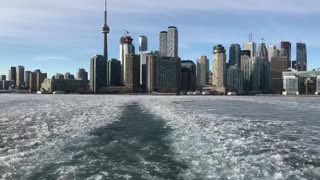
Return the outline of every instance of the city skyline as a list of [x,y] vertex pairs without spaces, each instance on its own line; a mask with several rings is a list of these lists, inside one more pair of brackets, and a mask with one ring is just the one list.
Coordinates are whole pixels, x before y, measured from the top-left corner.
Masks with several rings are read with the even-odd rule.
[[[150,50],[159,50],[159,32],[172,25],[178,26],[179,32],[179,56],[184,60],[190,59],[195,62],[200,55],[207,55],[210,62],[210,70],[212,66],[212,47],[221,43],[228,50],[231,44],[238,43],[242,46],[244,42],[248,41],[249,33],[253,31],[255,43],[259,44],[260,37],[264,37],[266,45],[272,44],[280,48],[280,41],[290,41],[292,45],[292,60],[295,60],[295,44],[300,41],[307,44],[308,54],[308,69],[319,68],[320,48],[320,42],[317,38],[317,33],[318,26],[313,23],[320,15],[320,11],[315,7],[319,4],[317,1],[311,0],[301,5],[294,0],[277,3],[277,7],[271,6],[272,2],[257,2],[250,0],[243,0],[239,2],[225,1],[218,4],[214,1],[204,1],[200,4],[195,5],[193,1],[187,4],[179,0],[171,3],[172,7],[166,9],[167,13],[163,14],[157,8],[164,7],[165,2],[153,2],[142,0],[133,3],[127,0],[117,1],[109,0],[108,19],[111,29],[109,36],[109,59],[114,58],[119,59],[119,39],[123,34],[124,29],[130,31],[137,48],[139,35],[147,35]],[[103,7],[103,0],[88,2],[81,0],[76,2],[71,0],[65,3],[58,4],[53,1],[44,2],[37,0],[33,0],[26,4],[20,3],[16,0],[12,0],[1,4],[0,22],[4,28],[0,30],[0,57],[1,61],[0,74],[7,74],[10,66],[22,65],[29,70],[40,69],[51,76],[58,73],[72,72],[73,75],[79,67],[89,70],[88,60],[95,54],[103,54],[103,45],[101,41],[102,36],[99,32],[103,18],[101,11]],[[288,8],[280,9],[282,3],[286,4]],[[248,22],[247,17],[256,17]],[[213,21],[211,17],[215,17],[217,21]],[[128,7],[121,6],[124,2]],[[145,24],[150,24],[146,29]],[[234,16],[239,17],[235,21]],[[60,12],[58,14],[51,11]],[[240,22],[246,20],[246,23]],[[182,9],[189,10],[186,12]],[[33,18],[32,22],[29,18]]]

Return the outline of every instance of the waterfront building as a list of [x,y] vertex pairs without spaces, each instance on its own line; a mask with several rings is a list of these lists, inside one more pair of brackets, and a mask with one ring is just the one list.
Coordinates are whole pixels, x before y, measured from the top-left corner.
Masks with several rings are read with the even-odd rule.
[[159,50],[160,56],[167,56],[167,35],[168,35],[167,31],[162,31],[160,32],[159,45]]
[[302,94],[306,95],[317,94],[318,90],[319,84],[318,85],[320,75],[320,71],[294,71],[290,72],[284,72],[282,73],[284,81],[284,90],[283,94],[286,95],[297,95]]
[[287,71],[287,61],[288,57],[286,56],[276,56],[271,58],[271,92],[275,94],[281,94],[283,91],[283,82],[282,73]]
[[1,80],[0,83],[0,90],[9,90],[15,87],[15,81],[11,80]]
[[214,47],[213,54],[214,52],[213,59],[213,72],[212,85],[214,88],[214,90],[220,93],[225,93],[226,81],[226,52],[225,48],[221,45],[218,45]]
[[30,74],[30,84],[29,82],[30,86],[29,91],[31,92],[35,92],[40,91],[41,85],[45,78],[46,80],[47,76],[47,73],[42,73],[40,70],[36,70]]
[[6,80],[6,75],[1,75],[0,77],[0,81]]
[[296,70],[301,71],[306,71],[307,69],[307,53],[306,44],[304,43],[297,43],[296,46],[297,50],[296,51]]
[[196,89],[196,66],[194,62],[190,60],[184,60],[186,61],[181,61],[181,90],[184,91],[195,91]]
[[140,36],[139,39],[139,52],[144,52],[148,50],[148,40],[146,36]]
[[134,92],[139,88],[140,82],[140,55],[128,54],[126,56],[125,73],[126,71],[125,78],[125,85],[128,90],[128,92]]
[[78,68],[77,75],[77,79],[79,80],[88,81],[88,73],[85,69],[81,68],[79,70]]
[[196,74],[197,72],[197,79],[196,83],[197,85],[197,89],[200,89],[205,86],[208,85],[209,77],[209,61],[207,57],[208,56],[202,56],[198,58],[196,67],[197,69]]
[[112,60],[108,60],[107,65],[107,74],[108,72],[107,79],[107,85],[110,86],[120,86],[121,84],[121,64],[119,60],[115,59],[110,59]]
[[148,54],[153,53],[158,53],[159,55],[159,52],[153,52],[143,51],[145,52],[140,52],[140,83],[141,87],[145,88],[146,86],[146,76],[147,68],[146,70],[147,66],[146,63]]
[[25,72],[25,68],[22,66],[18,66],[16,69],[16,86],[17,88],[21,88],[25,86],[24,79]]
[[147,87],[146,88],[149,93],[155,92],[168,93],[176,93],[180,92],[181,78],[181,59],[177,57],[165,57],[161,56],[158,54],[154,53],[150,53],[147,57],[147,84],[146,82]]
[[178,57],[178,31],[177,27],[173,26],[169,26],[168,28],[167,35],[167,56],[170,57]]
[[233,66],[229,66],[229,68],[227,70],[227,87],[230,91],[235,92],[238,94],[242,94],[243,92],[243,74],[240,67],[237,64]]
[[287,54],[288,59],[287,62],[288,62],[287,64],[287,68],[291,68],[291,51],[292,53],[291,48],[291,43],[287,41],[282,41],[281,44],[281,49],[285,49],[285,50]]
[[63,91],[66,93],[87,93],[88,91],[88,81],[83,80],[67,79],[57,79],[54,78],[50,79],[45,79],[43,83],[41,85],[41,92],[50,93],[52,93],[56,91]]
[[229,66],[233,66],[237,64],[239,66],[241,66],[240,62],[241,60],[241,49],[239,44],[232,44],[229,51]]
[[92,92],[93,93],[97,93],[101,92],[99,90],[105,86],[106,86],[107,78],[107,63],[105,58],[101,55],[97,55],[92,58],[91,57],[90,66],[90,89]]
[[16,82],[16,67],[10,67],[8,75],[8,80],[12,80],[12,81]]
[[30,76],[32,72],[30,71],[25,71],[25,78],[24,82],[25,80],[25,85],[26,89],[30,89],[30,77],[32,76]]
[[131,36],[122,36],[120,40],[120,53],[121,71],[121,84],[125,85],[124,84],[126,80],[126,71],[124,71],[128,68],[126,68],[127,54],[135,54],[135,48],[133,44],[132,45],[133,39],[132,40]]

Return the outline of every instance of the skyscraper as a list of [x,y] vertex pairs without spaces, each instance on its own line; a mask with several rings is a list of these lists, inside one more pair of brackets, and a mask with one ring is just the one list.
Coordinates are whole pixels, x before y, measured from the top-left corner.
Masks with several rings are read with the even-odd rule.
[[71,72],[66,72],[64,76],[64,79],[67,80],[74,80],[75,79],[73,74],[69,73]]
[[254,57],[256,53],[256,43],[254,42],[249,41],[249,42],[244,43],[243,48],[243,50],[249,50],[250,51],[251,57]]
[[219,46],[215,46],[213,52],[214,53],[213,58],[213,73],[212,84],[215,90],[221,93],[225,93],[226,81],[226,52],[225,48],[221,45],[217,45]]
[[167,56],[170,57],[178,57],[178,29],[174,26],[170,26],[169,28],[168,26],[167,43]]
[[185,60],[187,61],[181,61],[181,90],[184,91],[195,91],[196,89],[196,66],[193,61],[189,60]]
[[105,86],[106,85],[107,73],[107,63],[105,57],[100,55],[97,55],[92,58],[91,57],[90,68],[90,88],[93,94],[94,93],[99,93],[99,90]]
[[30,76],[32,72],[30,71],[25,71],[25,81],[24,79],[25,83],[25,87],[28,89],[30,89]]
[[77,75],[77,79],[80,80],[84,81],[88,81],[88,72],[86,72],[86,70],[82,68],[80,68],[79,70],[78,68]]
[[129,91],[130,92],[135,92],[139,86],[140,84],[140,57],[139,55],[131,54],[127,54],[126,56],[125,73],[126,71],[125,78],[125,82],[124,84]]
[[287,59],[288,63],[287,65],[288,67],[286,68],[291,68],[291,51],[292,53],[291,48],[291,43],[287,41],[282,41],[281,44],[281,49],[285,49],[287,53],[288,57],[288,61]]
[[277,49],[275,45],[269,45],[268,48],[268,59],[270,63],[272,58],[273,57],[277,56]]
[[41,85],[43,81],[47,78],[47,74],[45,73],[43,73],[38,69],[36,70],[30,74],[30,79],[29,77],[30,81],[30,86],[29,90],[32,92],[35,92],[40,91]]
[[176,57],[167,57],[161,56],[155,53],[150,53],[147,57],[147,79],[146,88],[149,93],[152,93],[153,91],[160,92],[165,92],[176,93],[180,91],[181,73],[180,74],[181,66],[181,62],[180,58]]
[[[6,75],[1,75],[0,77],[0,81],[3,81],[4,80],[5,82],[6,78]],[[1,83],[2,82],[0,82],[0,83]]]
[[10,81],[11,80],[15,82],[16,82],[16,67],[10,67],[8,75],[8,80]]
[[120,81],[121,73],[121,62],[116,59],[110,59],[112,60],[108,60],[107,65],[107,74],[108,72],[107,81],[107,85],[112,86],[119,86],[121,85]]
[[297,43],[296,46],[297,50],[296,51],[296,70],[301,71],[306,71],[307,69],[307,53],[306,44],[304,43]]
[[146,36],[140,36],[139,39],[139,52],[144,52],[148,50],[148,40]]
[[262,92],[266,92],[270,91],[271,84],[270,71],[270,63],[268,59],[268,51],[266,46],[262,38],[262,41],[258,48],[256,57],[257,57],[259,67],[258,71],[260,72],[260,85],[259,90]]
[[132,45],[133,38],[132,40],[131,36],[122,36],[120,40],[120,53],[121,71],[121,83],[123,86],[126,80],[126,66],[127,54],[135,54],[135,48],[133,44]]
[[209,74],[209,59],[208,61],[207,56],[201,56],[197,61],[197,88],[200,89],[204,86],[208,84]]
[[160,56],[165,56],[166,58],[167,54],[167,35],[168,35],[167,31],[162,31],[160,32],[159,45]]
[[108,27],[107,20],[107,0],[105,0],[105,4],[104,17],[104,26],[103,24],[101,32],[104,34],[104,54],[103,54],[106,60],[108,59],[108,33],[110,32],[110,28]]
[[232,44],[229,51],[229,66],[233,66],[237,64],[240,68],[241,62],[240,64],[241,58],[241,49],[239,44]]
[[272,93],[274,93],[281,94],[283,90],[283,82],[282,73],[286,71],[287,71],[287,59],[288,59],[286,55],[284,56],[276,56],[272,57],[271,64],[271,89]]
[[21,87],[25,86],[24,83],[25,68],[22,66],[18,66],[16,70],[16,86],[17,88],[21,88]]

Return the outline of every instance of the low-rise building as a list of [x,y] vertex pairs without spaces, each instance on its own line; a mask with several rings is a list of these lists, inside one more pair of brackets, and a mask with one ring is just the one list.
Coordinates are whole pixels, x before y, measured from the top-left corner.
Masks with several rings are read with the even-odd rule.
[[310,95],[319,94],[319,83],[320,71],[293,71],[291,72],[284,72],[282,73],[284,81],[284,90],[283,94],[286,95]]
[[56,91],[63,91],[67,93],[87,93],[88,91],[88,81],[83,80],[79,80],[59,79],[51,78],[53,79],[45,79],[43,83],[41,85],[41,92],[52,93]]

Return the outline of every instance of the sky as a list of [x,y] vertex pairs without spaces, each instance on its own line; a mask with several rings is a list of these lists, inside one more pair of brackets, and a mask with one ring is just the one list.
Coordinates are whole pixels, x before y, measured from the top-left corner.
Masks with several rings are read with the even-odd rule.
[[[259,0],[152,0],[108,0],[108,23],[111,30],[109,36],[109,58],[119,58],[119,38],[124,35],[124,30],[129,31],[134,40],[137,52],[138,48],[138,39],[140,35],[147,35],[149,43],[149,50],[159,50],[159,32],[164,30],[173,25],[179,29],[179,56],[184,60],[195,60],[202,55],[206,55],[211,62],[213,57],[212,48],[218,44],[223,44],[228,52],[231,43],[238,43],[242,46],[244,42],[248,41],[250,32],[252,32],[255,42],[260,43],[262,37],[267,45],[275,45],[279,47],[281,41],[289,41],[293,44],[292,59],[296,59],[295,42],[302,42],[307,44],[308,58],[308,70],[320,68],[320,26],[319,22],[320,16],[320,0],[271,0],[265,1]],[[104,0],[69,0],[65,1],[51,0],[0,0],[0,74],[8,74],[8,67],[22,65],[28,70],[41,69],[42,72],[47,72],[50,76],[59,73],[71,72],[75,74],[78,68],[84,68],[89,71],[90,58],[97,54],[103,54],[103,34],[100,32],[104,16]]]

